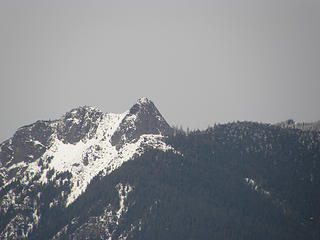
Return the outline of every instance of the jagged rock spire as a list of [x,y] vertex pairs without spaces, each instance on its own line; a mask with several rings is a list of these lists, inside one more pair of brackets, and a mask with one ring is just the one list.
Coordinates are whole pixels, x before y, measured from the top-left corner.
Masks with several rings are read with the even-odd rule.
[[143,98],[138,99],[137,103],[132,106],[128,113],[124,118],[120,124],[117,130],[112,137],[111,140],[112,145],[120,146],[127,142],[133,142],[139,139],[140,136],[144,134],[155,134],[168,135],[172,133],[172,129],[155,106],[152,101],[147,98],[143,97]]

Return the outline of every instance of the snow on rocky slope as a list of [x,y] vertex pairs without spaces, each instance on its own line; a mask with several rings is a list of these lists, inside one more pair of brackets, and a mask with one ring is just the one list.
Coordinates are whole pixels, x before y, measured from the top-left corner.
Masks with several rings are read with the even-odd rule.
[[[67,207],[86,190],[87,186],[94,177],[99,174],[105,175],[120,167],[123,163],[141,154],[148,148],[154,148],[166,151],[174,149],[163,141],[166,135],[171,134],[172,130],[160,113],[151,101],[146,98],[141,98],[130,110],[120,114],[104,113],[94,107],[80,107],[72,110],[64,115],[61,119],[53,121],[38,121],[33,124],[18,129],[14,136],[0,145],[0,179],[1,203],[0,208],[3,214],[12,209],[18,209],[20,202],[28,200],[28,191],[32,191],[37,185],[44,186],[53,182],[55,187],[69,186],[69,191],[61,190],[61,194],[50,202],[50,207],[60,203],[58,198],[63,197]],[[32,230],[32,226],[36,224],[41,213],[34,213],[34,218],[24,223],[31,226],[21,235],[26,235]],[[38,200],[33,200],[29,210],[34,212],[41,197],[41,192],[38,192]],[[16,184],[22,187],[18,192],[15,188]],[[2,237],[9,237],[2,232]],[[14,225],[9,227],[14,230]]]
[[[168,134],[171,131],[169,126],[150,100],[146,98],[141,98],[130,110],[120,114],[108,113],[104,114],[98,109],[91,107],[81,107],[70,111],[61,120],[45,123],[52,131],[47,144],[37,139],[42,136],[23,136],[29,145],[33,145],[34,149],[45,148],[45,151],[35,159],[35,155],[32,151],[24,150],[25,154],[25,158],[20,161],[17,157],[21,151],[18,146],[13,146],[12,138],[8,147],[5,143],[1,145],[1,151],[15,150],[8,160],[3,158],[4,154],[0,155],[0,159],[2,164],[1,172],[5,175],[3,180],[5,186],[9,184],[17,178],[8,176],[8,172],[15,170],[20,173],[19,177],[23,176],[23,182],[27,183],[30,178],[40,173],[39,182],[46,183],[58,173],[67,172],[71,172],[72,190],[68,197],[67,205],[73,202],[85,189],[92,178],[102,171],[106,174],[121,166],[123,162],[127,161],[132,158],[135,154],[140,155],[147,146],[157,148],[165,151],[173,149],[162,141],[164,134]],[[120,146],[111,141],[116,133],[121,142]],[[23,127],[20,131],[26,128],[32,133],[36,124]],[[53,170],[54,174],[47,174]],[[129,132],[131,137],[127,137]],[[47,175],[51,175],[49,179]]]

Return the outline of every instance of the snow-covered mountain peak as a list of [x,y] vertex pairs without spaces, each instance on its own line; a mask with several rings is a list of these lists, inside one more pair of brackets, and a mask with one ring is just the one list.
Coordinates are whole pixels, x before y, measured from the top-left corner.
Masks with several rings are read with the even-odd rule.
[[146,98],[141,98],[129,110],[121,114],[105,113],[96,108],[87,106],[75,108],[63,115],[61,119],[53,121],[40,121],[22,128],[17,131],[14,137],[0,145],[0,190],[18,179],[27,189],[31,183],[48,184],[53,181],[58,186],[67,181],[71,191],[64,194],[67,205],[71,204],[86,188],[92,179],[99,174],[108,174],[136,155],[140,155],[149,147],[164,151],[175,150],[163,141],[166,135],[170,134],[172,130],[153,103]]

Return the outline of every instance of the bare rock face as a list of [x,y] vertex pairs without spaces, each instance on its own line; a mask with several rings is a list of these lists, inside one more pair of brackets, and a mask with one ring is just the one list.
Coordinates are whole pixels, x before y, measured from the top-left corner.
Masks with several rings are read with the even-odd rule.
[[87,135],[90,140],[95,134],[96,130],[98,126],[98,120],[102,117],[103,113],[99,110],[95,108],[91,107],[85,107],[76,108],[66,113],[62,120],[58,124],[57,128],[58,138],[64,142],[73,144],[80,141]]
[[128,114],[124,118],[120,124],[118,128],[112,137],[111,140],[112,145],[117,146],[119,149],[123,144],[137,141],[141,135],[146,134],[160,134],[164,136],[170,135],[172,133],[172,129],[155,106],[152,101],[146,98],[140,98],[134,106],[130,109]]
[[31,162],[39,157],[46,151],[46,147],[49,143],[49,139],[54,131],[50,121],[38,121],[33,124],[22,127],[17,130],[13,137],[1,144],[0,159],[2,165],[8,167],[14,164],[21,162]]

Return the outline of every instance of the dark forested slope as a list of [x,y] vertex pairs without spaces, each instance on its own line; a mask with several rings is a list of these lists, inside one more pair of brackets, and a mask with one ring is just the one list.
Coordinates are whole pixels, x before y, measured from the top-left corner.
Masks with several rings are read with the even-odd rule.
[[164,152],[151,149],[133,161],[127,162],[107,176],[94,178],[85,193],[66,209],[49,209],[50,214],[42,219],[35,231],[30,235],[30,239],[50,239],[55,235],[54,239],[136,239],[246,239],[291,239],[320,239],[320,209],[319,205],[320,193],[320,148],[319,133],[315,131],[303,131],[295,129],[286,129],[271,125],[247,122],[237,122],[228,124],[218,125],[205,131],[194,131],[187,134],[182,131],[175,131],[166,141],[177,150]]

